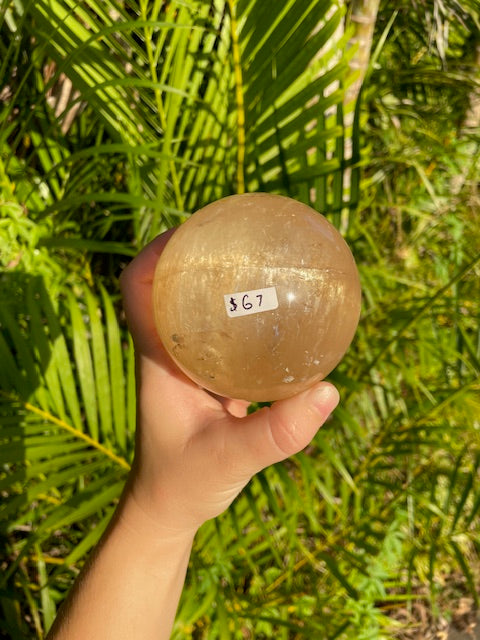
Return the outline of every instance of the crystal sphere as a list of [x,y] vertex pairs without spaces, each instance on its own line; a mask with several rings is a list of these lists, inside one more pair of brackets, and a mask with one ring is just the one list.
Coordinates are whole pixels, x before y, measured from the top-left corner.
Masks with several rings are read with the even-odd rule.
[[261,193],[228,196],[201,208],[174,232],[159,259],[154,276],[153,299],[155,322],[161,342],[178,367],[197,384],[218,395],[251,401],[271,401],[292,396],[326,377],[338,364],[352,341],[359,320],[361,301],[359,277],[352,253],[340,233],[321,215],[306,205],[286,197]]

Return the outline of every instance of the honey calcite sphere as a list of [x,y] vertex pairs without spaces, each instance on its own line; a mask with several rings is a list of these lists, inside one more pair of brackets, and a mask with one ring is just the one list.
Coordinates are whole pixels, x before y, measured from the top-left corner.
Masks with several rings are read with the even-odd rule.
[[199,385],[218,395],[251,401],[270,401],[292,396],[326,377],[340,361],[352,341],[360,316],[361,296],[358,272],[351,251],[338,231],[321,215],[306,205],[286,197],[261,193],[229,196],[206,206],[195,213],[177,229],[167,244],[157,264],[153,287],[155,323],[162,343],[179,368]]

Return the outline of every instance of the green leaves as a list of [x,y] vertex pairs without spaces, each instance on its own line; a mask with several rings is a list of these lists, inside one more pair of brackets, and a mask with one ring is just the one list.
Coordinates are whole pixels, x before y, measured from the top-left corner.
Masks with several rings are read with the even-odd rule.
[[[0,309],[0,321],[4,354],[9,358],[0,394],[0,458],[3,465],[0,486],[5,498],[0,509],[0,525],[3,532],[15,532],[23,527],[33,533],[17,546],[24,553],[33,553],[32,544],[38,539],[48,546],[53,533],[60,528],[75,525],[82,530],[85,521],[106,511],[119,495],[129,466],[128,459],[132,449],[133,422],[126,423],[135,416],[128,406],[133,394],[127,392],[134,383],[131,364],[131,343],[123,343],[110,298],[104,292],[102,301],[89,289],[81,288],[56,302],[51,299],[40,278],[23,280],[24,296],[20,304],[3,304]],[[104,314],[107,318],[105,334],[101,320]],[[113,417],[120,421],[113,427]]]
[[[90,288],[79,283],[64,295],[60,290],[47,292],[43,279],[17,273],[3,274],[3,280],[16,295],[2,300],[0,307],[0,347],[3,357],[0,394],[0,491],[3,497],[0,507],[0,535],[8,542],[5,547],[13,558],[2,577],[1,588],[16,585],[25,568],[35,567],[40,581],[39,605],[25,584],[30,611],[36,622],[39,635],[52,624],[59,592],[51,588],[51,579],[61,585],[70,566],[82,559],[98,540],[111,515],[113,506],[118,501],[129,467],[135,423],[133,349],[123,327],[119,326],[112,299],[102,287],[99,296]],[[10,622],[10,631],[20,628],[7,599],[3,609]],[[67,545],[64,562],[56,557],[58,544]],[[59,562],[56,577],[52,578],[50,565],[56,558]]]
[[[197,207],[238,189],[280,191],[320,206],[325,212],[342,207],[343,143],[343,87],[348,77],[347,59],[338,53],[345,49],[347,37],[341,35],[343,11],[340,3],[321,0],[283,3],[231,2],[236,18],[226,2],[150,3],[141,1],[131,9],[92,1],[81,5],[69,0],[27,3],[19,27],[31,32],[36,44],[24,77],[36,77],[39,96],[49,96],[44,108],[37,104],[12,137],[7,128],[15,103],[21,102],[25,86],[20,83],[0,126],[15,155],[27,141],[33,152],[19,165],[20,175],[32,167],[45,188],[44,208],[62,218],[83,219],[86,205],[93,207],[99,225],[112,229],[101,210],[104,206],[134,220],[134,241],[140,244]],[[120,188],[112,188],[95,166],[100,162],[108,174],[117,167]],[[334,202],[325,187],[334,177],[339,190]],[[87,238],[73,238],[62,228],[65,244],[86,242]],[[29,193],[32,206],[43,209],[35,194]],[[51,238],[50,245],[62,246],[61,238]],[[110,145],[103,139],[108,134]]]
[[360,268],[364,298],[362,321],[351,349],[332,377],[341,390],[342,404],[305,452],[258,475],[225,515],[199,531],[174,638],[361,638],[387,633],[396,610],[427,587],[433,605],[445,571],[460,571],[467,589],[475,594],[480,510],[478,421],[480,360],[478,230],[478,141],[475,127],[460,135],[479,78],[471,42],[478,40],[478,11],[474,2],[433,2],[416,12],[406,2],[380,13],[363,104],[346,104],[357,52],[351,45],[346,3],[335,0],[175,0],[171,2],[75,0],[0,1],[0,509],[0,534],[6,571],[0,584],[0,632],[15,637],[44,634],[77,570],[106,527],[120,493],[132,454],[135,409],[134,350],[121,319],[117,275],[147,240],[211,200],[242,189],[283,192],[311,204],[344,230]]

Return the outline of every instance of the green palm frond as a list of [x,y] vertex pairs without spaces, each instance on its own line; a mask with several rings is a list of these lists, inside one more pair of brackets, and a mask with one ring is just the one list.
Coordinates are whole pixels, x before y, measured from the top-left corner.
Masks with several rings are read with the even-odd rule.
[[[2,367],[2,388],[0,392],[0,456],[3,467],[0,484],[4,498],[0,510],[1,534],[15,536],[18,531],[31,532],[18,540],[17,553],[34,555],[34,541],[41,542],[46,550],[52,543],[52,537],[59,528],[74,526],[87,535],[89,519],[108,513],[121,491],[129,466],[132,444],[134,412],[129,405],[133,397],[132,344],[125,340],[115,318],[111,300],[105,293],[100,298],[84,287],[57,301],[52,299],[39,278],[24,278],[23,300],[10,304],[4,303],[0,309],[1,345],[7,367]],[[91,546],[98,538],[101,528],[87,537]],[[6,581],[16,566],[15,562],[4,577]]]
[[[0,511],[0,533],[6,571],[0,583],[0,635],[42,637],[75,573],[106,527],[123,484],[132,453],[135,412],[134,360],[131,342],[118,319],[117,274],[147,239],[211,200],[236,191],[266,190],[288,194],[313,205],[346,231],[361,272],[364,314],[354,343],[332,378],[341,390],[342,404],[305,452],[259,473],[227,513],[199,531],[173,637],[178,638],[358,638],[390,636],[396,608],[406,606],[427,588],[433,605],[445,568],[462,574],[465,587],[476,598],[480,511],[478,418],[480,362],[478,223],[478,131],[460,135],[457,124],[478,91],[478,70],[472,57],[480,26],[475,0],[429,0],[417,10],[406,2],[380,5],[375,46],[361,103],[347,104],[356,53],[348,27],[350,2],[315,0],[202,0],[163,2],[99,0],[0,0]],[[459,190],[451,189],[456,175],[463,177]],[[355,215],[341,216],[359,202]]]
[[[3,136],[11,141],[12,158],[27,140],[32,150],[22,171],[34,162],[45,189],[45,214],[81,215],[86,205],[98,207],[98,221],[108,232],[116,216],[133,216],[139,243],[205,203],[234,191],[270,190],[292,194],[328,212],[342,207],[342,190],[344,131],[342,100],[349,77],[346,50],[347,35],[341,35],[344,11],[340,2],[245,2],[207,2],[139,3],[136,12],[96,2],[41,2],[26,3],[16,28],[35,36],[36,52],[27,48],[24,78],[35,77],[39,90],[39,103],[13,133],[7,129],[10,113],[23,98],[26,83],[11,82],[13,98],[0,125]],[[108,188],[99,169],[119,172],[119,189]],[[70,112],[74,114],[64,145],[57,145]],[[108,202],[111,219],[102,219],[100,208]],[[65,105],[59,101],[66,86],[72,88]],[[50,104],[40,104],[40,95],[49,95]],[[328,195],[332,182],[337,186],[334,199]],[[92,118],[99,123],[95,131],[91,128]],[[33,204],[35,196],[32,189],[28,195]],[[98,184],[98,191],[91,188],[92,180]]]

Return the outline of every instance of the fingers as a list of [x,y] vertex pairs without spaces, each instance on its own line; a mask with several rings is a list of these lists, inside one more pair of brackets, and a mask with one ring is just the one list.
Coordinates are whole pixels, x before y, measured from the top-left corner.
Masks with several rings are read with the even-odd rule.
[[222,403],[225,409],[233,416],[243,418],[247,415],[248,407],[252,404],[247,401],[227,399],[223,399]]
[[[213,394],[203,397],[200,404],[199,388],[184,375],[173,362],[162,345],[156,329],[154,319],[152,288],[156,266],[162,252],[175,229],[171,229],[157,237],[142,250],[121,274],[120,283],[126,317],[135,345],[137,356],[145,356],[140,358],[142,365],[138,372],[142,379],[144,387],[153,388],[146,396],[153,398],[158,397],[161,389],[164,403],[173,404],[179,394],[183,400],[181,406],[188,406],[187,395],[192,396],[201,409],[205,407],[210,396],[217,401],[211,406],[216,408],[219,402],[232,416],[242,417],[246,415],[249,403],[220,397]],[[170,378],[169,382],[164,374]]]
[[126,268],[121,275],[120,282],[124,306],[128,324],[138,351],[143,354],[152,357],[157,354],[159,350],[163,353],[163,348],[158,337],[154,322],[152,295],[152,287],[155,268],[159,258],[164,248],[175,229],[171,229],[156,238],[145,247]]
[[251,403],[247,401],[228,398],[224,397],[208,392],[213,397],[217,400],[230,415],[240,418],[243,418],[247,415],[248,409]]
[[243,460],[247,470],[251,475],[268,466],[299,452],[307,446],[339,402],[339,395],[337,389],[329,383],[324,382],[294,397],[276,402],[271,407],[263,409],[237,423],[237,429],[231,443],[233,456],[239,460]]

